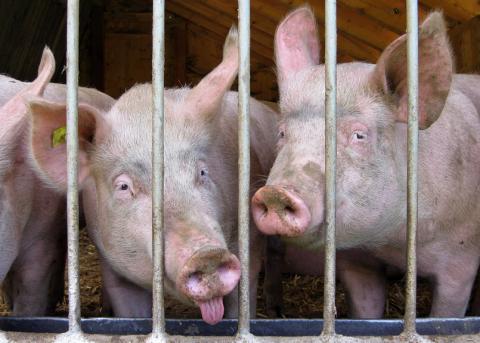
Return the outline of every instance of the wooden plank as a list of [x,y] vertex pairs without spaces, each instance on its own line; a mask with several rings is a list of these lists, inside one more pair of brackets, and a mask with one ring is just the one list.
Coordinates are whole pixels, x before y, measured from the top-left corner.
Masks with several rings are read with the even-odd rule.
[[[356,11],[377,21],[383,26],[400,35],[406,32],[406,17],[405,0],[340,0],[339,2],[343,4],[344,6],[349,7]],[[423,7],[419,5],[419,20],[422,21],[430,13]]]
[[468,21],[456,27],[449,32],[450,40],[455,52],[456,68],[457,72],[464,73],[476,73],[480,72],[480,16],[476,16]]
[[[252,13],[255,13],[258,20],[257,24],[259,30],[268,31],[274,33],[278,24],[283,18],[292,8],[289,6],[279,1],[272,2],[260,1],[251,1],[251,7]],[[374,62],[380,54],[380,50],[373,48],[346,34],[339,32],[338,43],[339,62],[344,61],[348,61],[352,59]],[[216,6],[225,11],[230,11],[235,7],[231,1],[225,0],[199,0],[212,7]],[[323,43],[324,31],[323,25],[319,25],[320,38]],[[259,26],[265,26],[262,28]]]
[[[260,11],[256,9],[260,1],[251,1],[251,24],[254,28],[267,34],[273,38],[278,22],[278,18],[273,20],[271,17],[266,16]],[[235,18],[235,22],[238,15],[237,9],[238,7],[238,1],[218,0],[196,0],[206,6],[207,6],[218,10],[231,18]]]
[[[170,0],[167,5],[168,9],[177,14],[182,6],[182,14],[188,16],[191,21],[195,22],[196,17],[202,17],[208,20],[211,26],[215,26],[218,25],[224,28],[230,28],[232,25],[237,23],[237,20],[234,16],[233,18],[223,13],[206,6],[200,2],[194,2],[187,4],[181,0]],[[252,42],[264,48],[264,51],[271,51],[273,44],[273,37],[254,28],[251,28],[251,38]],[[187,13],[191,11],[191,15]]]
[[421,0],[420,2],[428,6],[433,9],[443,9],[446,15],[455,19],[462,22],[466,21],[477,15],[480,15],[480,2],[477,0]]
[[[343,58],[343,56],[350,56],[356,60],[374,62],[377,60],[380,54],[380,50],[374,48],[362,42],[340,30],[338,32],[338,46],[339,62],[348,61],[352,58]],[[252,1],[251,5],[252,7],[252,11],[257,12],[269,18],[278,24],[293,7],[279,1],[265,1]],[[323,52],[324,46],[324,39],[325,33],[323,25],[319,25],[318,27]]]
[[[232,23],[226,23],[225,19],[221,20],[215,17],[211,18],[203,16],[201,13],[194,12],[189,6],[179,2],[169,1],[167,5],[168,10],[198,25],[211,32],[223,37],[222,42],[223,42]],[[251,45],[254,52],[268,60],[273,62],[273,53],[271,47],[267,47],[257,41],[253,35]],[[218,25],[212,25],[212,23],[216,23]]]
[[[365,44],[377,49],[382,50],[391,42],[397,38],[398,34],[390,30],[389,30],[379,23],[371,20],[363,14],[340,3],[337,3],[337,25],[338,29],[359,40]],[[273,7],[278,5],[280,3],[286,5],[292,9],[305,3],[303,0],[262,0],[262,3],[267,4]],[[317,17],[323,25],[324,24],[325,10],[323,1],[309,3],[314,10]]]
[[105,91],[112,96],[118,97],[131,87],[137,83],[147,82],[151,82],[151,45],[152,39],[151,35],[145,34],[123,34],[108,33],[105,35],[104,52],[105,57],[104,68],[105,72],[104,77]]

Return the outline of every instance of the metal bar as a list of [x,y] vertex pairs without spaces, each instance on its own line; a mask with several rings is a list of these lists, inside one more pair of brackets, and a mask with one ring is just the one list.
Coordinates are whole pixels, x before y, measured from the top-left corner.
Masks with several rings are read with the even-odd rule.
[[[316,336],[320,334],[323,320],[319,319],[251,319],[251,334],[257,336],[259,342],[273,342],[267,337],[274,337],[274,342],[278,343],[282,337],[293,342],[311,342],[322,341],[309,336]],[[422,335],[435,336],[435,343],[442,339],[448,342],[480,342],[480,317],[467,317],[465,318],[421,318],[416,321],[418,333]],[[85,334],[107,335],[114,336],[116,341],[141,342],[145,341],[145,336],[136,340],[132,335],[146,335],[152,331],[152,321],[148,318],[82,318],[82,329]],[[219,324],[212,326],[199,319],[166,319],[166,326],[167,333],[175,337],[176,343],[178,336],[184,336],[194,342],[201,340],[203,336],[208,336],[211,342],[218,341],[223,342],[234,341],[233,337],[237,330],[237,320],[231,319],[222,320]],[[403,329],[403,319],[362,320],[353,319],[336,319],[336,333],[347,336],[349,343],[355,342],[362,338],[366,342],[380,342],[379,336],[397,336],[401,334]],[[45,341],[51,341],[53,333],[65,333],[68,329],[68,319],[61,317],[0,317],[0,328],[8,332],[8,338],[11,339],[11,332],[36,333],[49,333],[45,339],[34,339],[30,336],[20,342]],[[105,337],[97,338],[97,341],[110,341]],[[123,341],[118,335],[129,335]],[[386,342],[395,341],[393,337],[388,337]],[[470,339],[462,335],[476,335]],[[397,338],[399,342],[407,341]]]
[[405,323],[404,330],[404,334],[413,334],[417,331],[415,326],[416,314],[416,239],[418,199],[417,195],[417,174],[418,152],[418,4],[417,0],[407,0],[407,43],[408,65],[408,130],[407,134],[408,140],[407,187],[407,271],[405,315],[404,319]]
[[324,335],[335,335],[335,318],[336,314],[335,303],[335,222],[336,210],[335,206],[336,194],[336,189],[335,185],[336,179],[336,57],[337,53],[336,46],[337,42],[336,27],[336,0],[327,0],[325,3],[325,11],[326,15],[325,26],[325,104],[326,108],[325,127],[326,158],[325,165],[326,192],[325,249],[325,269],[324,292],[324,327],[322,333]]
[[78,64],[79,30],[79,0],[69,0],[67,10],[67,140],[67,183],[68,187],[67,192],[68,258],[68,284],[69,306],[69,331],[73,333],[81,332],[80,320],[81,314],[80,300],[79,271],[79,221],[78,215],[79,211],[78,196],[78,172],[77,168],[78,150],[78,76],[79,68]]
[[250,79],[250,0],[239,0],[239,48],[240,52],[239,59],[239,78],[238,82],[239,96],[239,158],[238,162],[239,166],[239,201],[238,214],[239,256],[241,264],[241,277],[239,287],[239,311],[238,334],[245,335],[250,333],[249,278],[249,210],[250,164],[249,115]]
[[164,281],[164,245],[163,218],[164,214],[163,210],[164,190],[164,68],[165,60],[164,55],[165,47],[164,43],[165,37],[165,0],[154,0],[153,5],[152,76],[153,97],[152,160],[152,170],[153,196],[152,202],[153,266],[153,306],[152,333],[155,335],[165,335]]

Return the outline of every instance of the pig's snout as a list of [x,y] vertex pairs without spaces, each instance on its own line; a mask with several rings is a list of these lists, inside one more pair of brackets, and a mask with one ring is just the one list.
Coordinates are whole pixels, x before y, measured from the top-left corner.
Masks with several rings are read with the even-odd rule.
[[304,201],[292,191],[290,191],[282,187],[270,186],[264,186],[256,192],[252,199],[252,212],[254,220],[259,230],[268,235],[275,235],[277,234],[291,237],[298,236],[304,233],[310,225],[311,219],[310,211]]
[[177,280],[177,285],[187,297],[193,300],[200,308],[203,320],[210,324],[215,324],[223,318],[224,311],[223,302],[223,297],[233,291],[239,281],[240,275],[240,263],[236,256],[232,254],[227,250],[219,248],[202,249],[193,254],[182,269]]

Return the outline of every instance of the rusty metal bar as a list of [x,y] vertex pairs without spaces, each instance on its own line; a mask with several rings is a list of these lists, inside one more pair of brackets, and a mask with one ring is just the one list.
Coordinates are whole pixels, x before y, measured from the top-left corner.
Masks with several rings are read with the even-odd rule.
[[165,0],[154,0],[153,5],[152,78],[153,95],[152,142],[152,199],[152,230],[153,240],[152,244],[153,256],[153,279],[152,281],[153,299],[152,335],[165,335],[164,281],[164,234],[163,230],[164,216],[163,208],[164,194],[164,71],[165,59],[164,55],[165,49]]
[[79,211],[78,194],[78,171],[77,167],[78,151],[78,84],[79,62],[78,58],[79,52],[79,0],[69,0],[67,10],[67,135],[66,139],[67,151],[67,201],[68,267],[69,322],[69,332],[76,333],[81,332],[80,320],[81,314],[80,300],[79,271],[79,220],[78,215]]
[[326,155],[325,167],[326,189],[325,242],[325,268],[324,291],[324,327],[321,335],[335,335],[335,318],[336,314],[335,303],[335,220],[336,210],[335,206],[336,196],[336,189],[335,185],[336,179],[336,63],[337,51],[336,46],[337,42],[336,25],[336,0],[327,0],[325,3],[325,11],[326,15],[325,26],[325,104],[326,108],[325,125],[325,133]]
[[408,78],[408,130],[407,134],[408,140],[407,187],[407,270],[406,293],[406,300],[404,322],[404,334],[416,334],[416,328],[415,322],[416,318],[416,240],[418,200],[417,179],[418,149],[418,4],[417,0],[407,0],[407,32]]
[[239,0],[239,48],[240,52],[239,57],[239,76],[238,80],[239,100],[239,132],[238,136],[239,144],[239,201],[238,214],[239,256],[241,264],[241,277],[239,287],[239,310],[238,335],[246,335],[250,333],[250,312],[249,299],[250,295],[249,282],[249,230],[250,164],[249,111],[250,83],[250,0]]

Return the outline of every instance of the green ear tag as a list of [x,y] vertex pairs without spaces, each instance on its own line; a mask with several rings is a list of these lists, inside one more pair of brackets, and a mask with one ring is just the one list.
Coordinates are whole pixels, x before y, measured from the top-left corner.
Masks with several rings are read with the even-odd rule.
[[54,130],[52,134],[52,146],[53,148],[57,147],[57,146],[65,143],[66,141],[66,127],[64,126],[62,127],[60,127]]

